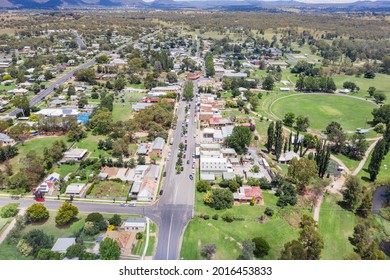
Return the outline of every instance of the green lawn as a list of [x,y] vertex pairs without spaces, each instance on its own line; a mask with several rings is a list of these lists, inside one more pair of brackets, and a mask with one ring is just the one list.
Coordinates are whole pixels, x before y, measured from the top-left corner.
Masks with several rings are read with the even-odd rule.
[[103,181],[94,185],[94,186],[90,194],[91,196],[106,197],[106,196],[113,197],[127,197],[130,187],[130,185],[128,184],[111,181]]
[[278,100],[273,105],[271,109],[274,113],[282,119],[286,113],[293,112],[296,116],[301,115],[308,116],[310,120],[310,128],[318,130],[322,130],[332,121],[338,121],[346,131],[354,131],[358,128],[365,128],[370,127],[365,123],[372,119],[371,111],[376,107],[374,104],[361,100],[345,96],[325,95],[290,95],[289,97]]
[[376,93],[385,93],[387,96],[387,100],[384,102],[388,103],[390,98],[389,92],[390,76],[385,74],[376,74],[376,77],[373,79],[366,79],[362,77],[359,78],[354,76],[349,76],[345,75],[339,76],[334,76],[333,78],[335,82],[338,89],[343,89],[343,83],[347,81],[353,82],[361,89],[356,93],[352,93],[352,95],[363,97],[367,97],[369,96],[367,92],[368,88],[372,86],[376,88]]
[[[297,209],[290,208],[282,210],[276,206],[277,199],[273,194],[263,191],[264,205],[251,206],[247,205],[233,206],[233,208],[228,210],[215,210],[203,204],[203,194],[196,191],[196,197],[195,210],[197,215],[189,224],[185,232],[181,252],[181,259],[204,259],[200,254],[203,246],[208,243],[216,243],[217,251],[214,259],[235,260],[241,252],[239,245],[244,239],[251,239],[260,236],[266,239],[271,246],[270,253],[263,259],[277,259],[280,255],[280,251],[285,243],[298,237],[299,230],[291,226],[287,221],[289,217],[293,216]],[[243,221],[235,221],[231,223],[226,223],[220,218],[216,220],[211,219],[212,215],[216,214],[220,217],[227,211],[233,212],[235,217],[245,218]],[[275,211],[274,216],[269,220],[263,223],[259,223],[258,219],[264,212],[266,206],[272,207]],[[204,220],[197,216],[200,214],[206,214],[210,215],[210,220]]]
[[61,140],[63,140],[68,146],[70,142],[66,142],[67,137],[65,136],[58,136],[54,137],[51,137],[39,138],[26,141],[23,145],[21,143],[17,146],[19,150],[19,154],[10,161],[14,169],[13,170],[15,175],[22,166],[22,163],[19,161],[24,158],[29,151],[36,151],[39,156],[42,156],[44,148],[49,147],[56,141]]
[[[382,161],[379,173],[377,177],[377,180],[381,180],[386,179],[390,177],[390,153],[388,153]],[[370,176],[368,172],[368,167],[371,160],[371,158],[373,150],[372,150],[364,166],[357,176],[367,182],[369,181]]]
[[74,172],[75,171],[79,168],[80,164],[75,164],[71,165],[67,164],[62,164],[56,168],[55,172],[58,172],[60,174],[61,178],[63,178],[70,173]]
[[341,260],[347,255],[353,252],[353,247],[347,238],[352,235],[356,220],[355,215],[351,212],[344,209],[336,203],[341,200],[341,196],[330,195],[326,195],[321,205],[318,229],[324,240],[324,248],[321,254],[321,259],[332,260]]
[[99,154],[103,156],[108,157],[109,155],[106,151],[98,149],[98,144],[99,140],[105,140],[106,137],[97,135],[92,135],[90,132],[87,137],[78,142],[74,145],[74,148],[87,149],[90,154],[90,157],[99,157]]
[[360,161],[348,158],[348,157],[340,153],[341,154],[333,155],[335,156],[343,162],[349,169],[349,170],[353,172],[358,166],[360,162]]
[[120,103],[114,103],[113,110],[112,115],[113,113],[113,120],[114,122],[119,121],[125,121],[129,119],[131,115],[132,111],[132,108],[130,104]]
[[156,243],[156,237],[154,236],[150,236],[149,239],[148,247],[146,252],[146,256],[153,256],[154,251]]

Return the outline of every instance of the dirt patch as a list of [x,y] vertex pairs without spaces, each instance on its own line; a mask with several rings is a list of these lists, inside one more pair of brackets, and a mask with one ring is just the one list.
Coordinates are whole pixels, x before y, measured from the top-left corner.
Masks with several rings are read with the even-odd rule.
[[107,173],[108,175],[108,177],[112,177],[116,176],[119,170],[119,168],[113,167],[107,167],[107,166],[101,169],[102,174],[103,173]]

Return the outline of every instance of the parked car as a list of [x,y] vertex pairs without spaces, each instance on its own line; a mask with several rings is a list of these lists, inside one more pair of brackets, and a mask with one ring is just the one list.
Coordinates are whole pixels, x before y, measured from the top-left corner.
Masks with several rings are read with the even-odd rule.
[[187,160],[187,164],[190,164],[190,160]]
[[191,173],[189,176],[190,180],[193,180],[193,175]]

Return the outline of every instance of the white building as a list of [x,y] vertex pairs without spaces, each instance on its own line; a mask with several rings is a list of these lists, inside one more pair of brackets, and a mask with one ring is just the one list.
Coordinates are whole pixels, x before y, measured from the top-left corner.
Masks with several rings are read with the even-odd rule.
[[200,167],[201,177],[208,174],[211,175],[211,174],[218,177],[221,177],[223,173],[228,171],[228,166],[227,159],[225,158],[213,158],[201,157],[200,160]]

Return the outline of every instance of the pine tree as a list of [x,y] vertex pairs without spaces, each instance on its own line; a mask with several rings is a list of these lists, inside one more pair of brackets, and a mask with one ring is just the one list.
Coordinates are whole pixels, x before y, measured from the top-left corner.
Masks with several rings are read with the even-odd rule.
[[375,181],[378,174],[380,170],[381,163],[384,157],[386,149],[386,143],[384,139],[380,139],[382,140],[379,140],[375,147],[368,167],[368,171],[370,175],[370,180]]
[[385,133],[384,131],[383,138],[385,142],[385,146],[384,155],[388,155],[387,154],[390,149],[390,121],[388,124],[387,122]]
[[289,141],[289,145],[288,150],[291,151],[292,139],[292,132],[290,132]]
[[364,218],[367,218],[371,211],[372,205],[372,197],[371,192],[367,191],[366,192],[359,207],[356,211],[356,213],[360,216]]
[[283,150],[285,154],[287,152],[287,148],[288,142],[287,144],[287,139],[285,139],[284,142],[284,147]]
[[276,122],[275,133],[275,151],[276,159],[279,159],[280,156],[282,151],[283,145],[283,140],[282,131],[283,133],[282,121],[278,121]]
[[274,124],[275,123],[271,122],[268,128],[267,135],[268,133],[268,137],[266,145],[268,152],[271,152],[272,150],[272,148],[274,144],[274,136],[275,138],[274,129]]

